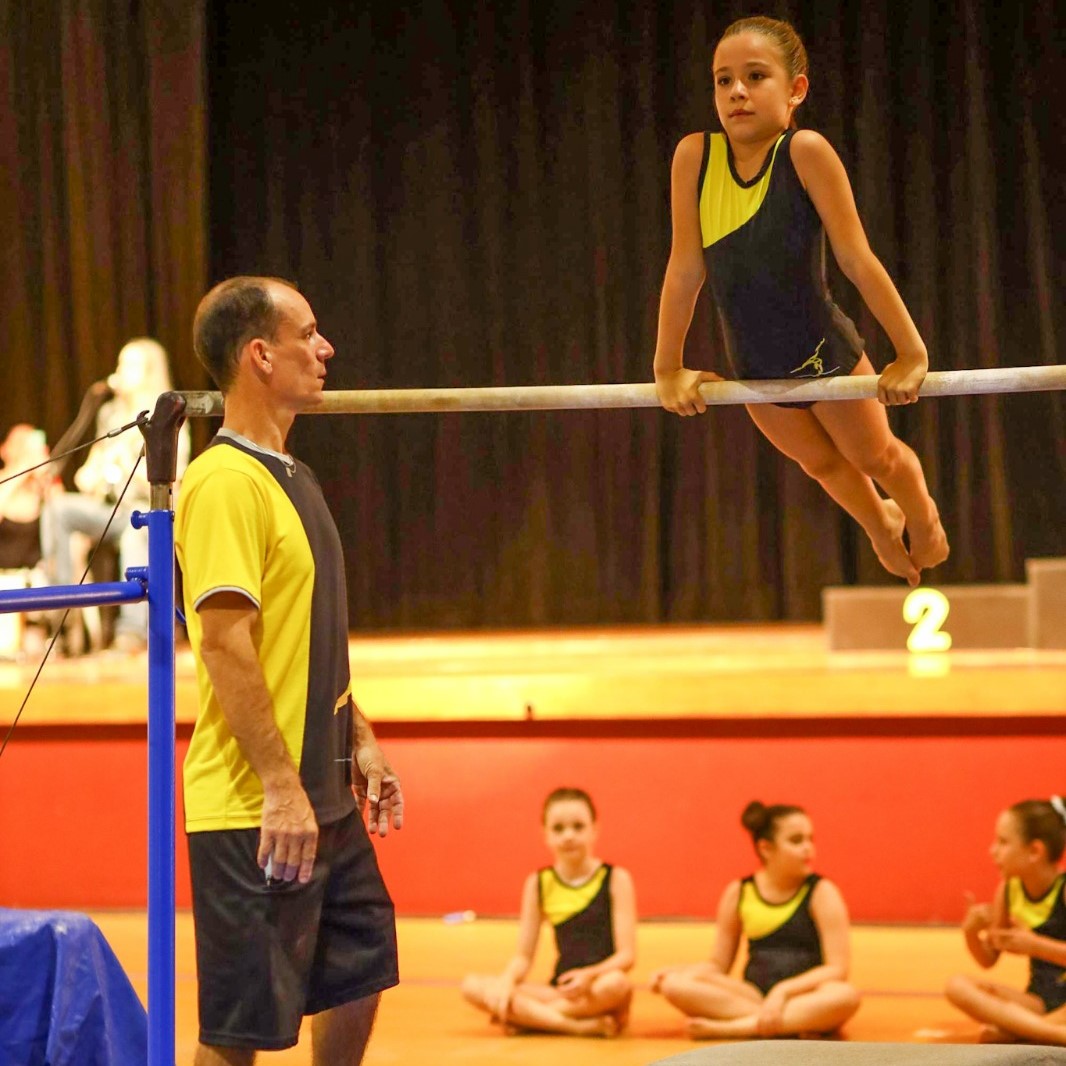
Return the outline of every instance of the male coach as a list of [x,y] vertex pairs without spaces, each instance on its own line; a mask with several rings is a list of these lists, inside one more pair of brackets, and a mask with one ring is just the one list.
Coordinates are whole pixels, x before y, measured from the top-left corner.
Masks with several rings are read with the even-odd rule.
[[367,806],[370,835],[403,825],[401,786],[350,694],[346,581],[339,535],[313,472],[286,452],[286,438],[296,415],[319,405],[332,347],[321,334],[308,301],[290,284],[273,278],[235,277],[216,285],[201,301],[194,323],[194,350],[225,396],[224,424],[208,448],[188,466],[177,505],[176,538],[188,628],[197,667],[200,709],[184,766],[185,815],[189,844],[199,989],[200,1039],[195,1066],[251,1066],[257,1049],[280,1049],[296,1044],[303,1015],[311,1014],[315,1066],[359,1066],[368,1040],[380,992],[398,982],[394,913],[362,815]]

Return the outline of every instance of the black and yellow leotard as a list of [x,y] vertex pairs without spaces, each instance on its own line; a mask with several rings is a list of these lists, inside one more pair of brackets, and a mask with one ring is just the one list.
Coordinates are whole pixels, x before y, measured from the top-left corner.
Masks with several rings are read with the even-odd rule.
[[[1010,917],[1039,935],[1066,942],[1066,900],[1063,893],[1066,888],[1066,873],[1058,876],[1049,890],[1041,899],[1033,900],[1028,896],[1019,878],[1010,878],[1006,885],[1007,909]],[[1066,1004],[1066,968],[1042,959],[1030,957],[1030,978],[1027,991],[1039,997],[1050,1012]]]
[[743,931],[748,941],[749,957],[743,977],[765,994],[777,983],[822,964],[824,960],[819,932],[810,911],[811,896],[821,875],[811,874],[791,899],[779,904],[768,903],[760,895],[752,875],[742,880],[738,911]]
[[737,378],[787,379],[849,374],[861,357],[864,345],[851,320],[833,303],[825,277],[825,241],[823,225],[792,164],[790,147],[793,131],[785,131],[770,150],[758,174],[746,183],[737,176],[729,143],[723,133],[707,133],[698,185],[700,225],[708,279],[721,321],[728,357]]
[[615,952],[610,890],[611,866],[603,863],[588,879],[579,885],[570,885],[560,880],[552,866],[538,870],[538,887],[541,912],[553,926],[558,954],[558,958],[551,981],[554,986],[560,976],[568,970],[601,962]]

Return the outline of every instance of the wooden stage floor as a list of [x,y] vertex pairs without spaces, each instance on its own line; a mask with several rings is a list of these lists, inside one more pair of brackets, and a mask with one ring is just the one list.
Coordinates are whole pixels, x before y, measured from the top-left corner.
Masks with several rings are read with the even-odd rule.
[[[461,1063],[465,1066],[544,1066],[641,1066],[697,1046],[682,1036],[679,1015],[646,987],[649,975],[658,967],[674,962],[693,961],[710,948],[714,930],[710,924],[644,922],[638,929],[638,963],[632,974],[637,986],[629,1030],[612,1041],[550,1036],[503,1037],[484,1017],[461,1001],[457,985],[466,972],[497,972],[513,951],[518,923],[500,918],[450,926],[437,919],[402,919],[398,922],[402,984],[385,994],[365,1066],[436,1066],[440,1063]],[[978,1027],[949,1005],[941,993],[946,979],[955,972],[978,973],[956,928],[860,926],[853,929],[853,981],[864,993],[863,1003],[843,1034],[847,1040],[885,1042],[973,1043]],[[195,968],[191,916],[180,911],[177,918],[177,1062],[191,1063],[197,1036]],[[101,912],[92,914],[118,956],[143,1001],[146,997],[146,920],[143,912]],[[260,1054],[258,1062],[283,1066],[311,1063],[308,1025],[295,1049]],[[995,980],[1024,988],[1025,967],[1022,959],[1004,957],[993,972]],[[543,938],[536,976],[546,977],[550,949]]]
[[[1066,711],[1066,653],[1025,649],[916,656],[901,652],[829,652],[821,625],[649,627],[367,637],[350,640],[354,693],[371,721],[413,723],[491,721],[670,718],[994,716],[1051,717]],[[26,725],[134,724],[145,721],[147,658],[105,654],[48,662],[21,722]],[[0,725],[10,722],[28,687],[37,663],[0,663]],[[187,645],[177,655],[177,715],[179,723],[191,723],[195,717],[196,689],[194,666]]]

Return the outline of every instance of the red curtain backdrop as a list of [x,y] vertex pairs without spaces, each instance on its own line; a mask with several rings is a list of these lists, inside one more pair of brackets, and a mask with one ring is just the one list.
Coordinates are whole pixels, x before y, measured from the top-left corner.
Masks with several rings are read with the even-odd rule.
[[198,389],[206,383],[191,354],[191,319],[206,280],[204,67],[204,9],[202,0],[38,0],[5,2],[0,3],[0,224],[4,239],[0,267],[0,353],[4,382],[0,394],[0,435],[17,420],[38,424],[54,442],[71,421],[87,386],[113,369],[118,349],[132,336],[151,334],[167,348],[178,385]]

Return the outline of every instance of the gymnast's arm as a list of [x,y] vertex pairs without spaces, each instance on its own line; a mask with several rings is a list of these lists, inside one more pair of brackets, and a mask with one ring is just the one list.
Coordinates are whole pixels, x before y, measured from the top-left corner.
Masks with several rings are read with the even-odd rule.
[[703,969],[715,974],[728,975],[735,961],[743,933],[739,913],[741,882],[737,880],[730,883],[721,896],[716,917],[716,937],[714,946],[708,963],[702,964]]
[[992,936],[1001,950],[1040,959],[1061,967],[1066,967],[1066,942],[1036,933],[1024,927],[1013,927],[1009,929],[993,931]]
[[263,783],[264,799],[258,861],[263,868],[272,855],[275,878],[309,882],[317,848],[318,828],[315,816],[292,758],[277,727],[272,700],[253,639],[253,630],[260,609],[249,599],[238,592],[222,591],[210,595],[198,608],[202,627],[201,656],[228,727],[246,760]]
[[703,381],[720,380],[719,376],[710,372],[685,369],[683,362],[684,343],[693,315],[695,302],[706,276],[698,209],[698,178],[703,156],[704,134],[694,133],[683,138],[675,151],[671,174],[672,243],[660,300],[658,333],[654,364],[655,381],[660,401],[667,410],[683,415],[703,413],[707,407],[697,389]]
[[539,902],[538,875],[534,872],[528,876],[523,886],[519,920],[518,944],[514,955],[509,961],[491,989],[487,991],[487,1005],[492,1016],[501,1021],[506,1020],[510,1001],[516,987],[524,980],[532,964],[536,949],[542,920]]
[[993,947],[1002,952],[1017,954],[1039,959],[1060,967],[1066,967],[1066,942],[1043,935],[1014,920],[1009,920],[1005,927],[993,927],[989,932],[988,937]]
[[860,219],[846,171],[835,151],[826,139],[813,130],[800,130],[791,141],[791,156],[796,171],[823,223],[835,257],[844,274],[855,284],[864,301],[890,338],[897,357],[882,373],[878,386],[879,398],[885,404],[901,404],[915,402],[928,369],[928,356],[926,347],[897,289],[883,266],[870,247]]
[[662,980],[668,975],[674,974],[698,980],[705,980],[717,974],[728,974],[736,957],[742,934],[738,911],[740,892],[740,881],[734,881],[727,886],[720,899],[716,920],[716,937],[710,960],[698,963],[670,965],[655,971],[649,980],[652,992],[660,992]]
[[995,903],[974,903],[969,907],[962,926],[967,947],[975,961],[984,968],[991,968],[999,958],[1000,951],[991,939],[989,930],[1007,925],[1006,886],[1004,882],[1000,882],[993,898]]

